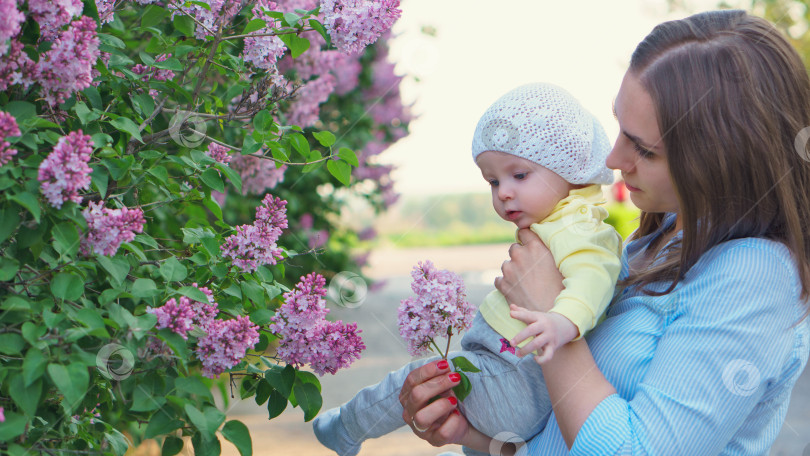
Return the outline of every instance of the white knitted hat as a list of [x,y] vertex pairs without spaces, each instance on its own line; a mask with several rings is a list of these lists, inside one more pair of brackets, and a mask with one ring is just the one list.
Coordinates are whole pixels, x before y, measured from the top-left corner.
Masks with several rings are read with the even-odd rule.
[[554,172],[571,184],[612,184],[613,172],[604,164],[611,146],[601,125],[596,118],[583,108],[575,98],[562,88],[547,83],[534,83],[521,86],[507,93],[492,104],[482,116],[477,124],[472,143],[472,151],[474,160],[484,151],[500,151],[530,160]]

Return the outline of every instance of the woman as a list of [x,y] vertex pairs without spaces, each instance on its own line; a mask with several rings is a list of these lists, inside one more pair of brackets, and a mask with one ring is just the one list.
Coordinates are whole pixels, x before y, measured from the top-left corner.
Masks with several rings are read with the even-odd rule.
[[[601,454],[766,455],[783,422],[793,386],[807,362],[810,333],[807,304],[810,290],[810,164],[798,132],[810,125],[810,79],[797,53],[768,22],[739,11],[717,11],[659,25],[637,46],[613,106],[621,131],[606,164],[621,171],[634,203],[642,210],[640,225],[623,252],[619,286],[604,322],[583,339],[562,347],[542,367],[554,412],[545,430],[528,442],[529,454]],[[451,401],[429,401],[437,395],[448,395],[453,385],[447,373],[432,363],[411,373],[400,395],[405,422],[427,431],[416,434],[434,444],[459,443],[476,450],[510,454],[517,447],[491,440],[470,427]],[[545,310],[537,297],[562,288],[561,279],[547,250],[534,235],[524,229],[496,285],[513,305],[512,316],[529,324],[513,343],[533,334],[534,310]],[[543,342],[535,340],[519,352],[525,356]]]

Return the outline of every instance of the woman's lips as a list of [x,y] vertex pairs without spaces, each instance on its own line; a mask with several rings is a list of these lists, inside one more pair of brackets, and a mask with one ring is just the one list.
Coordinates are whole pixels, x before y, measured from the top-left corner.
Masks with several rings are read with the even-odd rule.
[[632,186],[625,181],[625,185],[627,189],[631,192],[637,192],[641,191],[640,189]]

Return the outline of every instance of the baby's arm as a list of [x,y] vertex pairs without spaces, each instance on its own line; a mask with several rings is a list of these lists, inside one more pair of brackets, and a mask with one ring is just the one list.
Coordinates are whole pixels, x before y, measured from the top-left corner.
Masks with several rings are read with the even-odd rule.
[[538,364],[543,364],[552,358],[556,349],[578,337],[579,332],[576,326],[567,317],[555,312],[532,311],[513,304],[510,307],[510,316],[524,323],[528,326],[519,332],[509,343],[516,348],[521,342],[531,337],[535,338],[520,349],[516,354],[521,357],[536,351],[535,360]]

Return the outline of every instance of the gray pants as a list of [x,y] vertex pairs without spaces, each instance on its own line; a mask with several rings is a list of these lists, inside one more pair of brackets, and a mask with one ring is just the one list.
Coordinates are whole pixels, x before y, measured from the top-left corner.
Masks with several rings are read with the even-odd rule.
[[[472,390],[459,407],[472,426],[489,436],[505,440],[517,438],[527,441],[543,429],[551,412],[551,405],[540,367],[530,355],[521,359],[508,351],[503,351],[502,336],[493,330],[479,313],[475,317],[472,328],[461,338],[462,351],[450,353],[449,358],[462,355],[482,371],[477,373],[466,373],[472,385]],[[440,358],[435,357],[412,362],[399,369],[388,374],[380,383],[365,388],[349,401],[340,407],[340,419],[352,438],[358,442],[387,434],[406,424],[402,418],[403,409],[398,397],[406,376],[413,370]],[[465,455],[483,454],[465,448]]]

